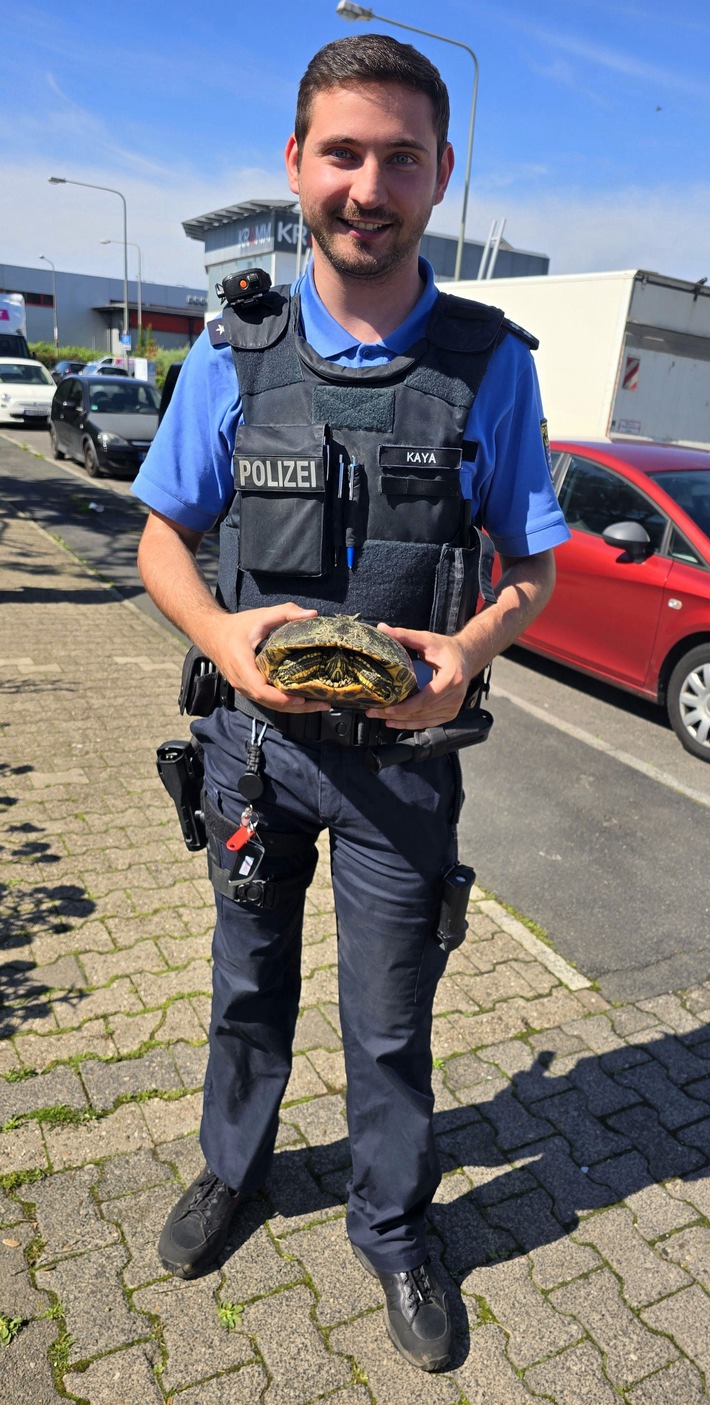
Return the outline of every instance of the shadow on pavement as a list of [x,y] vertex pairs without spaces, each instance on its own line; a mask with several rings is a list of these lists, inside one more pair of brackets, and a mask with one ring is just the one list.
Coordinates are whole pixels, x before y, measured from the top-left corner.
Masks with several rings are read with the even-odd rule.
[[[53,989],[34,962],[23,955],[35,936],[70,932],[74,920],[89,917],[97,905],[77,883],[51,882],[51,866],[61,862],[63,856],[55,852],[40,826],[30,822],[6,825],[4,836],[7,842],[0,844],[0,857],[4,865],[12,865],[11,876],[0,881],[0,1039],[16,1033],[30,1021],[46,1018],[58,1002],[56,994],[50,1003],[48,996]],[[11,787],[11,777],[33,771],[31,765],[14,768],[0,763],[0,787]],[[61,997],[60,1002],[77,1005],[85,994],[79,989],[70,989]],[[9,810],[17,803],[17,796],[1,794],[0,809]]]
[[[671,1034],[603,1054],[584,1056],[558,1076],[552,1072],[555,1054],[544,1050],[502,1090],[485,1098],[485,1072],[474,1103],[435,1114],[437,1141],[444,1172],[464,1171],[475,1184],[470,1190],[432,1208],[429,1221],[441,1243],[441,1263],[455,1282],[461,1282],[474,1269],[514,1258],[562,1239],[578,1227],[580,1212],[612,1207],[646,1188],[676,1176],[702,1182],[710,1170],[710,1025],[686,1035]],[[279,1152],[263,1193],[247,1205],[221,1261],[229,1259],[265,1220],[306,1216],[345,1204],[350,1163],[348,1139],[343,1138],[328,1144]],[[284,1110],[283,1118],[298,1127],[299,1105]]]
[[[125,599],[142,598],[144,591],[136,567],[137,545],[148,514],[137,499],[114,492],[97,490],[89,478],[85,486],[56,465],[7,443],[2,443],[0,494],[10,511],[35,521],[77,556]],[[56,572],[47,567],[45,551],[40,559],[33,560],[31,552],[25,552],[20,566],[14,567],[23,586],[28,575],[50,575],[47,596],[32,594],[31,590],[3,595],[4,601],[51,602],[51,584]],[[217,538],[208,534],[200,549],[200,564],[210,582],[216,580]],[[69,599],[76,603],[111,603],[112,595],[87,585],[68,596],[58,592],[54,599]]]
[[[105,604],[113,599],[105,589],[99,586],[68,590],[64,589],[60,595],[56,587],[46,586],[33,586],[18,582],[17,590],[0,590],[0,606],[10,604],[33,605],[39,604],[53,606],[64,605]],[[23,683],[23,688],[15,687],[16,691],[28,691]],[[1,684],[3,691],[8,691],[8,684]]]

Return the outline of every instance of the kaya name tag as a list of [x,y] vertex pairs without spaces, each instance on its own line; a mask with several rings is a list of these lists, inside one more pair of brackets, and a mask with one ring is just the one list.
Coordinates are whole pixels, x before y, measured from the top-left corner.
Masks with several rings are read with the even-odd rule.
[[379,463],[382,468],[401,468],[459,469],[462,461],[462,450],[458,448],[400,445],[381,445],[379,452]]

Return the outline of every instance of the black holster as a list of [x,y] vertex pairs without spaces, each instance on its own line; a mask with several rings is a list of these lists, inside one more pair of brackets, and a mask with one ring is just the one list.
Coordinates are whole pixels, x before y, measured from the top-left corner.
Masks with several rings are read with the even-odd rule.
[[191,851],[197,851],[205,847],[207,840],[204,819],[202,795],[204,772],[202,749],[195,741],[167,741],[158,748],[156,752],[158,775],[175,805],[186,847]]

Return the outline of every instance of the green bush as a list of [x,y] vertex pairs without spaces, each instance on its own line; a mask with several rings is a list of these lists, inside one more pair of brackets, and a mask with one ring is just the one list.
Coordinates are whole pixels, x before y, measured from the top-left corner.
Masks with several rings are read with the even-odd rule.
[[156,382],[158,387],[162,389],[167,373],[168,367],[174,362],[183,362],[191,348],[187,345],[180,347],[159,349],[155,357],[156,367]]
[[62,346],[55,348],[54,343],[40,342],[29,343],[30,353],[50,369],[60,360],[75,360],[87,363],[96,359],[101,353],[92,348],[73,346]]
[[[100,358],[104,353],[94,348],[71,346],[54,347],[53,343],[43,342],[29,343],[31,354],[44,364],[50,370],[60,360],[70,360],[81,361],[85,364]],[[163,386],[169,365],[174,362],[183,362],[190,348],[187,344],[173,348],[158,348],[151,341],[151,328],[144,328],[143,337],[144,342],[149,348],[149,359],[154,360],[156,365],[156,382],[158,389]],[[140,354],[137,350],[132,355]]]

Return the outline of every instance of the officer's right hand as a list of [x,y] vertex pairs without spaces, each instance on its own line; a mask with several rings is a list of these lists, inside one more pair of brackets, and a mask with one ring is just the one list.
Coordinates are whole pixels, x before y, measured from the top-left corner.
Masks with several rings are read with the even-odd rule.
[[210,653],[220,672],[237,691],[262,706],[278,712],[307,712],[328,711],[329,704],[292,695],[275,688],[268,684],[255,664],[255,649],[273,629],[289,621],[314,617],[318,611],[302,609],[292,602],[277,606],[243,611],[237,614],[220,616],[219,633]]

